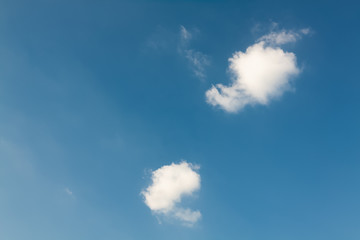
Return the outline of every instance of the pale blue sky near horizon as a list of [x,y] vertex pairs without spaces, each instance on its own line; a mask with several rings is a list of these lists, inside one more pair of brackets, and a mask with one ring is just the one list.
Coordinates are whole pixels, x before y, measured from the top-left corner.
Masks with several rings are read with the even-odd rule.
[[[0,240],[37,239],[122,239],[126,240],[161,239],[191,239],[302,240],[337,239],[358,240],[360,236],[360,101],[359,46],[360,4],[355,1],[110,1],[21,1],[1,0],[0,5]],[[295,53],[301,73],[292,80],[292,90],[264,105],[248,106],[236,113],[229,113],[206,102],[205,93],[213,84],[230,84],[229,59],[235,51],[244,51],[262,36],[270,32],[275,22],[278,29],[296,30],[309,28],[312,32],[293,43],[284,45],[282,49]],[[150,171],[183,160],[200,165],[201,188],[192,198],[184,199],[183,206],[201,210],[202,217],[193,227],[185,226],[175,221],[160,219],[146,206],[140,193],[150,182]],[[199,78],[181,49],[181,25],[194,36],[185,47],[206,55],[209,62],[204,68],[204,78]]]

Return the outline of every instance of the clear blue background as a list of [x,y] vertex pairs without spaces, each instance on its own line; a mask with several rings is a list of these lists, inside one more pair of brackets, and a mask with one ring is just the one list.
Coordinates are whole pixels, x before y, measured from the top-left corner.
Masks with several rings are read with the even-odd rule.
[[[310,240],[360,240],[360,76],[359,72],[360,38],[360,5],[355,1],[134,1],[41,1],[1,0],[0,5],[0,240],[125,239],[176,239]],[[243,51],[265,32],[253,32],[255,25],[268,26],[271,21],[279,23],[281,28],[290,29],[311,28],[313,33],[285,49],[294,52],[303,71],[294,83],[295,90],[266,106],[249,107],[237,114],[229,114],[206,104],[204,93],[213,83],[228,83],[227,60],[234,51]],[[182,159],[201,165],[202,188],[195,198],[186,202],[189,207],[202,211],[203,219],[193,228],[165,222],[161,225],[142,201],[140,192],[149,182],[149,171]],[[194,77],[188,62],[177,52],[180,24],[191,30],[198,29],[199,33],[190,46],[210,56],[211,62],[205,82]],[[67,187],[74,195],[66,194]]]

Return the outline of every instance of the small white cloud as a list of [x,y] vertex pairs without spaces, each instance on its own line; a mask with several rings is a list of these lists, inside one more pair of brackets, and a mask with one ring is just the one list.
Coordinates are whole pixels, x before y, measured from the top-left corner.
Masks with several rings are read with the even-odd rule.
[[69,188],[65,188],[64,190],[69,196],[73,196],[73,193]]
[[180,220],[184,222],[189,226],[191,226],[197,222],[201,217],[201,214],[199,210],[194,211],[190,209],[184,209],[180,208],[174,211],[174,216]]
[[305,35],[311,34],[310,33],[310,28],[303,28],[305,29],[301,29],[300,32]]
[[152,184],[140,193],[143,195],[145,204],[156,214],[174,218],[180,220],[187,225],[192,225],[198,221],[201,217],[201,214],[198,210],[194,211],[189,209],[185,209],[180,206],[181,201],[184,196],[192,196],[194,192],[200,189],[200,176],[196,171],[198,167],[184,161],[178,164],[173,163],[170,165],[166,165],[152,172]]
[[301,73],[296,62],[296,57],[294,53],[285,51],[276,45],[281,45],[286,43],[293,42],[300,38],[301,34],[308,34],[310,29],[301,29],[298,33],[283,31],[276,33],[273,32],[260,38],[258,42],[248,47],[245,52],[235,52],[230,60],[229,70],[232,75],[232,84],[229,86],[218,84],[209,89],[206,93],[206,98],[208,103],[214,106],[218,106],[228,112],[236,113],[247,105],[252,105],[259,104],[266,105],[274,98],[281,96],[286,91],[291,89],[291,78]]
[[210,65],[210,60],[208,56],[200,52],[193,49],[188,49],[189,42],[193,37],[192,33],[189,32],[184,26],[180,26],[180,38],[179,53],[184,56],[187,59],[191,66],[193,72],[195,76],[202,80],[204,80],[206,76],[205,72],[206,68],[206,67]]

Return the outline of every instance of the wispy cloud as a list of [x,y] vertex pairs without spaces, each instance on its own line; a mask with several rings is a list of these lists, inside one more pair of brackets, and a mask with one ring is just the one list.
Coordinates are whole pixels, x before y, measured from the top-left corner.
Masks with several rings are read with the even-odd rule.
[[180,27],[180,31],[181,41],[185,42],[186,44],[190,39],[191,41],[192,35],[185,27],[181,25]]
[[189,43],[193,38],[193,34],[189,31],[183,26],[180,26],[180,36],[179,53],[185,57],[188,61],[189,62],[193,72],[195,76],[202,80],[206,79],[206,67],[210,65],[210,61],[209,57],[205,54],[204,54],[199,51],[189,48]]
[[205,71],[206,65],[207,67],[210,63],[208,57],[200,52],[191,49],[189,50],[185,50],[185,56],[187,60],[188,60],[192,67],[192,69],[195,75],[196,76],[200,79],[202,80],[206,78]]
[[310,29],[309,28],[305,28],[298,31],[286,30],[277,31],[273,31],[259,38],[258,41],[259,42],[263,41],[270,45],[274,45],[274,46],[278,45],[282,45],[288,43],[295,42],[300,39],[301,39],[303,35],[306,35],[310,33]]
[[228,86],[220,84],[211,87],[206,93],[206,98],[208,103],[214,106],[218,106],[228,112],[234,113],[244,108],[245,106],[259,104],[266,105],[274,98],[279,97],[286,91],[291,89],[291,79],[299,74],[300,70],[297,66],[296,57],[294,53],[285,51],[279,46],[286,43],[295,42],[302,37],[301,36],[309,33],[309,29],[303,29],[297,32],[284,30],[277,32],[272,32],[259,38],[255,43],[247,48],[245,52],[235,52],[229,60],[229,69],[232,76],[232,84]]
[[178,164],[173,163],[170,165],[166,165],[152,172],[152,184],[140,193],[143,195],[145,204],[157,215],[162,215],[179,220],[188,226],[191,226],[197,222],[201,217],[200,211],[180,207],[181,201],[184,196],[192,196],[194,192],[200,189],[200,176],[196,171],[200,168],[184,161]]
[[73,196],[73,192],[68,188],[66,187],[64,190],[66,194],[70,195],[68,196]]

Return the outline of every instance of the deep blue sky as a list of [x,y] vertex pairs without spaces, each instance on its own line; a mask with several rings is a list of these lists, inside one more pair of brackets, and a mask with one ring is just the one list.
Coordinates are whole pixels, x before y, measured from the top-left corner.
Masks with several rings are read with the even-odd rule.
[[[146,239],[267,240],[358,240],[360,236],[360,76],[359,72],[360,38],[360,5],[353,1],[183,1],[30,1],[2,0],[0,4],[0,240],[45,239],[107,239],[142,240]],[[248,107],[236,114],[227,113],[206,103],[205,92],[212,84],[229,82],[228,59],[236,51],[243,51],[268,30],[271,21],[286,29],[311,28],[313,33],[285,49],[295,53],[302,72],[294,81],[294,90],[265,106],[259,105]],[[201,165],[202,188],[187,205],[202,211],[202,220],[191,228],[177,224],[158,221],[143,202],[140,192],[149,182],[149,171],[182,159]],[[178,51],[180,25],[197,34],[190,47],[208,55],[211,60],[205,80],[200,80],[193,74],[188,62]]]

